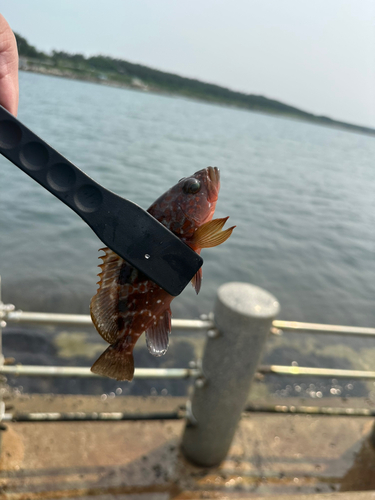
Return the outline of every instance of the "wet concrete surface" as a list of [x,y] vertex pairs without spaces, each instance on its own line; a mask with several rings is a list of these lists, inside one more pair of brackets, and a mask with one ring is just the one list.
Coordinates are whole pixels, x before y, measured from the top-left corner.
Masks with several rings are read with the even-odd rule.
[[[354,492],[364,491],[357,499],[375,498],[371,490],[375,490],[375,452],[370,442],[373,421],[372,417],[338,417],[250,413],[242,418],[227,458],[219,467],[201,468],[187,462],[181,454],[179,446],[184,423],[184,419],[170,420],[102,422],[55,422],[9,423],[2,437],[3,442],[0,463],[0,498],[15,500],[47,498],[148,499],[258,498],[285,495],[278,498],[302,498],[306,494],[311,500],[318,494],[326,494],[320,498],[356,499]],[[53,396],[44,400],[39,396],[25,398],[13,403],[21,411],[69,411],[76,402],[75,410],[118,411],[165,411],[178,408],[183,401],[179,398],[115,398],[113,403],[92,398],[62,398]]]

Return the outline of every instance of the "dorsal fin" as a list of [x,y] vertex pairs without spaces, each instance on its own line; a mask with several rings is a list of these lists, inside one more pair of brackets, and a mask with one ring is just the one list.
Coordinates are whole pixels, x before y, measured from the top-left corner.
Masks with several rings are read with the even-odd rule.
[[149,352],[153,355],[157,357],[164,355],[167,352],[169,344],[169,335],[171,331],[171,311],[169,307],[161,314],[159,316],[155,321],[157,325],[153,324],[146,330],[146,341]]
[[108,248],[103,248],[105,255],[100,257],[104,262],[99,266],[103,271],[99,273],[100,281],[98,282],[99,286],[96,294],[92,299],[90,305],[91,318],[97,330],[104,340],[111,344],[115,343],[118,336],[118,289],[117,278],[119,275],[121,267],[125,261]]

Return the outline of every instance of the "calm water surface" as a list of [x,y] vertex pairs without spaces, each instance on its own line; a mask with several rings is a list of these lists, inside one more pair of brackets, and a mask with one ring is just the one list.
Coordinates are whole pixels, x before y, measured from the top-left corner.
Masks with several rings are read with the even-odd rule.
[[[216,212],[217,217],[230,216],[230,223],[238,225],[233,235],[222,247],[204,250],[203,287],[198,299],[190,286],[172,303],[174,317],[193,317],[212,309],[217,286],[228,281],[246,281],[262,287],[273,293],[281,303],[281,319],[369,326],[375,325],[375,171],[373,165],[375,142],[372,137],[244,111],[187,100],[26,73],[20,73],[21,96],[19,118],[34,131],[92,177],[106,187],[146,208],[161,194],[181,178],[209,165],[221,168],[222,185]],[[2,278],[3,300],[25,310],[53,311],[87,313],[90,299],[96,289],[99,241],[92,231],[71,211],[17,168],[1,157],[0,234],[0,273]]]

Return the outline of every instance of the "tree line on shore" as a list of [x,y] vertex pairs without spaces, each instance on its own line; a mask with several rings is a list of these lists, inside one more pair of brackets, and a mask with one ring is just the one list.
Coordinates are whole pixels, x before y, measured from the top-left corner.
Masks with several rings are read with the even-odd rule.
[[150,90],[161,91],[228,105],[232,105],[250,110],[282,115],[312,121],[326,125],[333,125],[357,130],[363,132],[374,134],[375,130],[367,128],[336,121],[324,116],[318,116],[269,98],[259,95],[241,93],[216,85],[158,70],[124,60],[103,55],[98,55],[87,57],[81,54],[72,54],[62,51],[53,50],[50,55],[38,50],[19,34],[15,33],[20,57],[35,60],[42,64],[52,66],[61,70],[67,70],[75,72],[78,78],[90,75],[95,78],[108,80],[131,86],[137,81]]

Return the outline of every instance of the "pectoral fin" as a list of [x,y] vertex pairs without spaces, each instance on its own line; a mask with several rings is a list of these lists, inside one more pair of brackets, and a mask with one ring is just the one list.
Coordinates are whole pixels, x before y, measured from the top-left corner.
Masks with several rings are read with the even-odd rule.
[[193,236],[192,241],[194,247],[199,248],[208,248],[217,246],[221,244],[227,240],[231,235],[233,230],[236,226],[230,228],[222,231],[222,229],[229,217],[226,217],[209,221],[205,223],[196,230]]
[[202,268],[200,268],[197,272],[192,279],[192,284],[196,292],[196,294],[198,294],[201,288],[202,278]]
[[146,341],[149,352],[153,355],[157,357],[164,355],[167,351],[169,344],[169,337],[171,330],[171,311],[169,307],[168,309],[158,317],[155,321],[156,323],[149,327],[146,331]]

